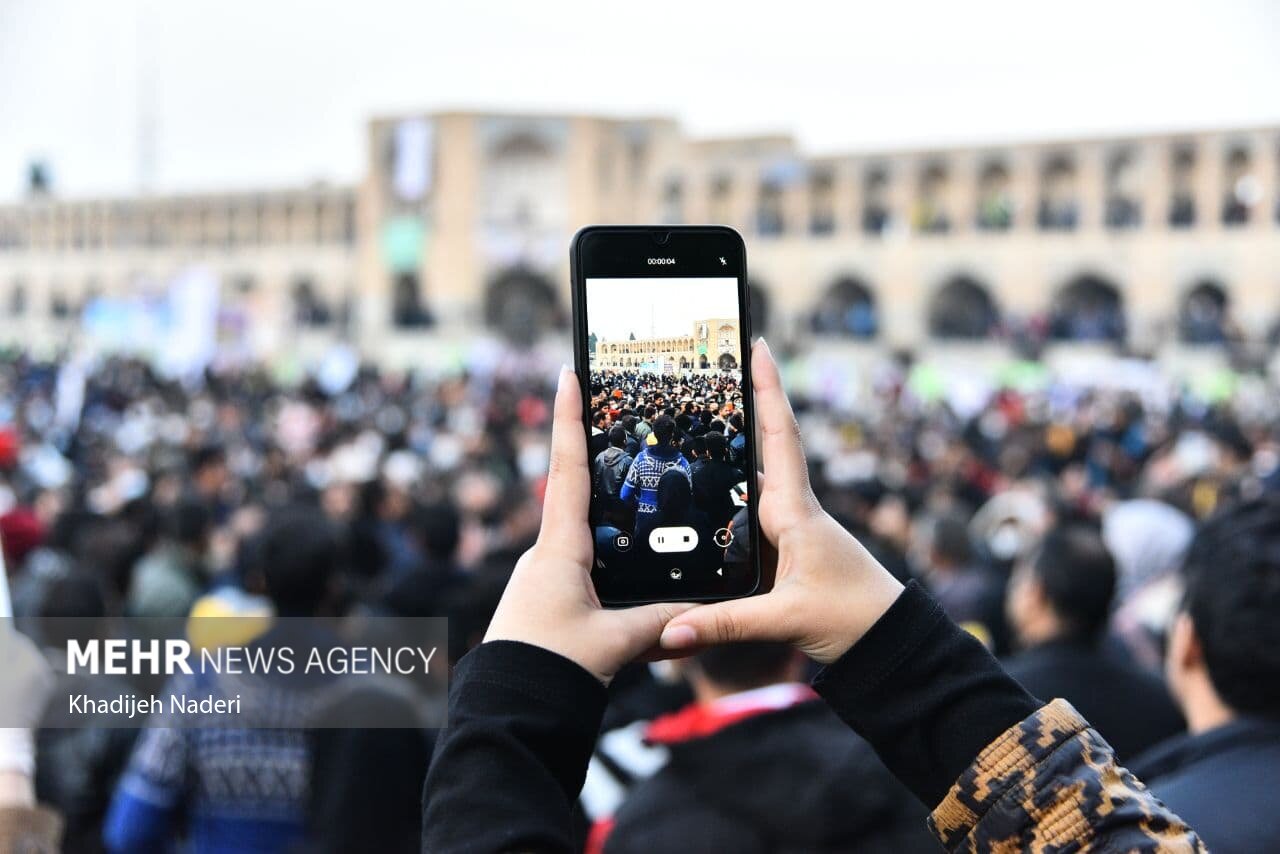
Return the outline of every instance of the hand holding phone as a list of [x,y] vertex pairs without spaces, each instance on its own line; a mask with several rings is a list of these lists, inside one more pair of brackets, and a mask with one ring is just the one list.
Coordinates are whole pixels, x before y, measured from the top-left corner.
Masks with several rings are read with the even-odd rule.
[[661,646],[675,654],[719,643],[762,640],[790,642],[819,663],[832,663],[860,639],[897,599],[903,587],[864,547],[820,507],[811,489],[797,422],[783,389],[778,369],[765,342],[757,343],[753,366],[765,472],[758,504],[763,532],[779,553],[773,589],[765,595],[705,605],[676,616],[662,633]]
[[485,636],[485,641],[510,640],[533,644],[568,658],[607,684],[621,667],[657,645],[660,633],[669,620],[693,606],[685,604],[655,604],[619,610],[605,610],[596,595],[590,577],[592,547],[587,522],[590,494],[586,465],[586,445],[581,427],[581,398],[576,375],[566,367],[560,374],[553,412],[552,447],[541,528],[536,545],[518,561]]
[[575,361],[582,385],[584,430],[591,488],[592,576],[599,599],[608,605],[669,601],[714,601],[750,595],[763,589],[756,512],[756,462],[750,366],[750,322],[744,242],[732,229],[710,226],[599,226],[580,230],[571,249],[575,327]]

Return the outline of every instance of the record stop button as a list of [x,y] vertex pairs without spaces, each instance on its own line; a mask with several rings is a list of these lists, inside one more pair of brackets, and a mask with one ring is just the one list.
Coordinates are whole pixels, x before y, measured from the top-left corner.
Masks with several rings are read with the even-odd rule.
[[698,533],[694,528],[686,526],[658,527],[649,534],[649,545],[652,551],[660,553],[686,552],[694,550],[697,546],[699,541]]

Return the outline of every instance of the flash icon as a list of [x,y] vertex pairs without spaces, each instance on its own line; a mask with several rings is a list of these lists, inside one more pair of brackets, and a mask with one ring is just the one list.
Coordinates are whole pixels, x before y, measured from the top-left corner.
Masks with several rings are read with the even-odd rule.
[[727,266],[727,261],[725,257],[721,256],[719,260],[722,266]]

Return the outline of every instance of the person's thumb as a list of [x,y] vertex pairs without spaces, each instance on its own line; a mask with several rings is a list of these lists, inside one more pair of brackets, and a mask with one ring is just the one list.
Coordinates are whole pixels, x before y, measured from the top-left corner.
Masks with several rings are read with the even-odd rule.
[[629,639],[630,645],[639,650],[648,649],[656,644],[665,627],[669,622],[697,606],[690,603],[658,603],[605,612],[616,627],[620,624],[622,633]]
[[747,641],[790,641],[787,621],[781,618],[772,593],[695,607],[668,622],[660,637],[660,645],[664,650],[677,651],[717,644]]

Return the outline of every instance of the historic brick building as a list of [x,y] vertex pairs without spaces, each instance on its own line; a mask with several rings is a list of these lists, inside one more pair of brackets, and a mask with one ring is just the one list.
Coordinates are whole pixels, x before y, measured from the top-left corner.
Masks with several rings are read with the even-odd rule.
[[368,125],[368,160],[358,187],[88,200],[39,195],[0,207],[0,339],[56,348],[78,332],[81,309],[95,298],[153,290],[194,264],[218,277],[228,336],[241,336],[266,355],[305,353],[339,336],[387,362],[419,363],[437,347],[456,347],[487,328],[522,346],[562,338],[568,317],[567,244],[578,226],[601,222],[720,222],[739,228],[748,242],[756,329],[801,346],[838,341],[902,347],[952,347],[1033,337],[1059,347],[1123,343],[1148,351],[1206,351],[1228,339],[1262,343],[1280,327],[1280,127],[808,157],[787,136],[692,140],[671,119],[453,113],[377,118]]
[[621,340],[591,340],[590,365],[593,370],[633,370],[657,373],[712,373],[739,368],[741,358],[739,327],[737,318],[709,318],[693,322],[690,335],[662,338],[629,338]]

